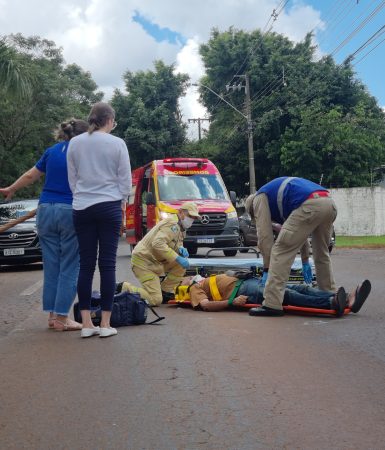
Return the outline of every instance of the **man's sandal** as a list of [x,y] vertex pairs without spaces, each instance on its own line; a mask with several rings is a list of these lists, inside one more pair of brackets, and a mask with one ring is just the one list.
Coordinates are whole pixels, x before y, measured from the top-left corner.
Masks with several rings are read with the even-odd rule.
[[343,316],[345,308],[347,304],[347,295],[344,288],[340,287],[334,297],[332,303],[332,308],[335,309],[336,313],[336,317],[340,317]]
[[74,321],[68,318],[67,318],[65,322],[63,322],[57,319],[55,319],[53,328],[57,331],[78,331],[82,329],[82,324]]
[[353,313],[358,313],[361,308],[369,295],[371,291],[371,284],[369,280],[364,280],[361,285],[358,286],[355,292],[355,299],[353,303],[350,308]]

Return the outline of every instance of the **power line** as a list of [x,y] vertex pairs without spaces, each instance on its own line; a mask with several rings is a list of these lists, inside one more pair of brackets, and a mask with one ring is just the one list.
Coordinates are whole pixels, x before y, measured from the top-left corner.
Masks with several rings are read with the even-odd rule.
[[345,61],[350,61],[354,60],[357,54],[358,54],[367,47],[371,44],[382,35],[385,31],[385,25],[383,25],[380,29],[375,32],[372,36],[353,53],[350,55],[348,57]]
[[[271,27],[267,32],[262,32],[262,38],[259,42],[259,44],[257,48],[256,47],[252,47],[239,68],[236,73],[227,84],[230,85],[233,81],[237,75],[238,75],[242,72],[244,67],[249,58],[255,55],[253,54],[262,43],[263,39],[264,36],[271,31]],[[274,18],[273,22],[275,22],[284,9],[287,4],[288,4],[289,0],[280,0],[279,4],[277,6],[273,11],[265,27],[265,29],[267,25],[273,16],[274,16]]]
[[382,9],[385,7],[385,0],[383,0],[380,5],[377,6],[359,25],[341,42],[331,54],[331,56],[332,56],[339,52],[358,32],[362,30],[362,28],[370,22],[380,11]]

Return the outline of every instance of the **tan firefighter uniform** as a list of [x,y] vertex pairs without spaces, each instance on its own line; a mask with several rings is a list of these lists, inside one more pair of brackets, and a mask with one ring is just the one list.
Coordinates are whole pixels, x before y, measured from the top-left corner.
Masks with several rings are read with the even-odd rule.
[[[159,306],[162,302],[162,290],[166,292],[173,292],[175,287],[182,279],[185,273],[185,269],[175,261],[179,254],[179,248],[183,246],[183,241],[185,237],[185,233],[178,224],[178,216],[175,214],[168,218],[164,219],[152,228],[136,246],[132,253],[131,262],[133,271],[147,293],[147,298],[151,305]],[[166,275],[161,283],[159,277]]]

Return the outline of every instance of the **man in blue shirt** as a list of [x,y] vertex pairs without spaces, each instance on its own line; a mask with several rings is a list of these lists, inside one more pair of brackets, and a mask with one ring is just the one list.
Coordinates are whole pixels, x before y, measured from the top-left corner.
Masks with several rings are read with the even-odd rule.
[[[325,188],[306,179],[295,177],[281,177],[273,180],[261,187],[256,193],[249,196],[246,201],[246,211],[255,219],[258,238],[258,244],[264,260],[264,271],[261,283],[265,285],[263,306],[259,308],[250,309],[250,315],[257,316],[283,316],[282,304],[286,285],[290,273],[290,269],[296,255],[311,233],[312,237],[313,256],[316,272],[318,285],[321,290],[334,291],[335,285],[328,247],[332,230],[333,223],[337,215],[336,205]],[[303,260],[303,271],[305,280],[311,277],[311,268],[309,262]],[[275,244],[271,223],[283,224]]]

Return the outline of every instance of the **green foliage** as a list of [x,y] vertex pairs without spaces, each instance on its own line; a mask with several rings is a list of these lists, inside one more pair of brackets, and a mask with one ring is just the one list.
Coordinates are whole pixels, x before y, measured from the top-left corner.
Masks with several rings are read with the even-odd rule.
[[118,125],[114,133],[126,140],[130,155],[132,167],[138,167],[154,159],[178,156],[185,141],[185,126],[182,121],[178,106],[178,99],[185,94],[188,80],[188,76],[183,74],[174,74],[174,65],[168,66],[158,60],[154,65],[154,71],[150,71],[133,73],[129,71],[124,74],[127,95],[117,90],[114,94],[111,105],[115,108]]
[[[36,163],[46,148],[54,144],[53,132],[60,122],[73,117],[85,119],[88,114],[92,103],[101,99],[103,94],[95,92],[97,87],[89,74],[76,65],[65,66],[60,49],[56,48],[53,42],[37,37],[26,38],[19,34],[9,36],[7,40],[20,63],[32,79],[30,92],[28,96],[13,96],[3,90],[0,97],[0,108],[2,112],[0,118],[0,186],[7,186]],[[42,186],[35,184],[24,192],[20,192],[18,196],[37,196]]]
[[13,48],[8,45],[5,38],[0,38],[0,93],[13,97],[21,98],[28,97],[31,92],[31,78],[23,64],[23,63],[18,54]]
[[[231,28],[223,33],[213,29],[209,42],[201,46],[200,51],[207,72],[200,82],[221,95],[238,109],[245,112],[245,95],[244,90],[225,92],[226,84],[245,83],[241,78],[233,76],[248,74],[250,82],[252,118],[254,122],[254,156],[257,187],[277,176],[292,175],[306,177],[329,186],[360,186],[369,184],[371,171],[384,160],[385,136],[383,129],[384,114],[362,84],[354,78],[354,73],[348,63],[338,66],[331,57],[325,57],[317,61],[310,34],[302,42],[295,44],[283,36],[273,33],[263,35],[257,30],[249,33]],[[202,85],[200,92],[201,100],[211,114],[212,123],[203,143],[212,148],[213,159],[220,169],[228,187],[243,195],[248,192],[249,169],[246,120]]]

